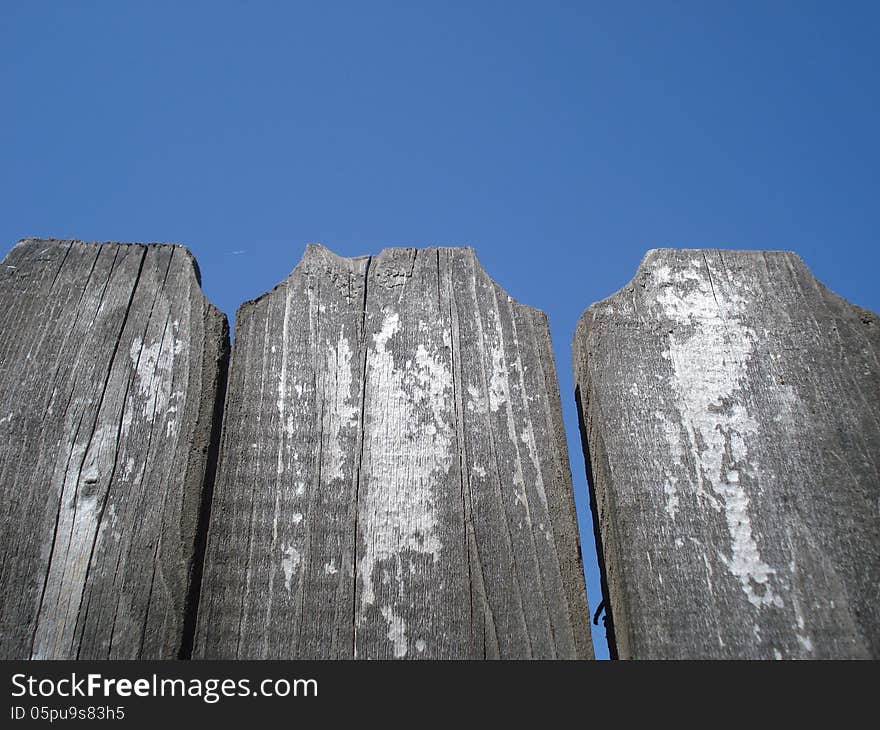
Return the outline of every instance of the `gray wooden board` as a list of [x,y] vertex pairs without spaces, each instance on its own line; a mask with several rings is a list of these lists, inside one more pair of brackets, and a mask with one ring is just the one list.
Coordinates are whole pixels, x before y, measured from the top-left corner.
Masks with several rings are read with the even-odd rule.
[[610,599],[615,647],[621,657],[652,658],[718,657],[763,658],[880,657],[880,327],[876,315],[848,303],[819,284],[794,253],[699,250],[650,250],[631,284],[585,311],[573,342],[576,384],[601,533],[605,583]]
[[195,544],[216,403],[228,352],[227,320],[202,296],[195,261],[184,247],[169,245],[135,245],[28,239],[17,245],[0,265],[0,544],[3,556],[0,572],[0,658],[174,658],[185,652],[185,624],[193,595],[192,575],[198,576]]
[[451,248],[389,249],[374,257],[344,259],[319,246],[310,246],[294,272],[271,292],[242,306],[238,312],[198,618],[195,656],[205,658],[464,658],[503,657],[588,658],[592,653],[569,467],[547,321],[543,313],[512,301],[481,269],[472,250]]

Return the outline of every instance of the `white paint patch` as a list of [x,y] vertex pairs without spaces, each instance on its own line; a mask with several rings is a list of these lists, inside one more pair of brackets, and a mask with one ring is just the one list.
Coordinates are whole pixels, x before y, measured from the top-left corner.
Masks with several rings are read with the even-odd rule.
[[[161,433],[162,416],[168,417],[164,428],[164,437],[170,441],[177,436],[180,426],[180,417],[178,405],[183,408],[185,399],[182,391],[171,392],[173,364],[176,356],[183,350],[183,343],[168,332],[162,339],[145,346],[141,338],[134,338],[129,349],[129,357],[133,366],[133,387],[130,391],[130,401],[125,402],[121,422],[123,438],[128,432],[134,418],[138,416],[153,426]],[[171,324],[175,332],[180,325],[176,321]]]
[[469,398],[467,408],[478,413],[486,413],[488,410],[488,405],[486,397],[483,394],[478,388],[471,384],[467,388]]
[[291,520],[294,525],[299,524],[303,519],[303,514],[299,512],[295,512],[291,514]]
[[406,625],[403,619],[394,613],[393,609],[389,606],[382,606],[381,613],[388,625],[387,638],[393,643],[393,652],[395,658],[402,658],[406,656],[408,649],[408,644],[406,636]]
[[130,359],[133,365],[138,365],[139,355],[142,348],[142,339],[139,337],[135,337],[132,342],[129,352]]
[[288,593],[291,594],[293,578],[299,567],[301,560],[301,554],[292,545],[282,544],[281,551],[281,567],[285,577],[285,587]]
[[373,335],[375,346],[376,353],[386,353],[389,339],[399,330],[399,314],[395,312],[385,313],[382,329],[377,334]]
[[331,559],[329,563],[324,564],[323,568],[325,575],[332,575],[337,574],[338,570],[335,565],[335,559]]
[[661,265],[663,266],[656,267],[653,272],[656,283],[659,287],[668,286],[672,281],[672,271],[670,266],[666,265]]
[[353,429],[357,426],[358,416],[357,393],[353,392],[352,361],[352,349],[341,328],[336,346],[328,345],[326,373],[335,373],[330,382],[329,406],[325,411],[327,421],[325,430],[328,435],[327,460],[322,466],[322,479],[326,476],[326,480],[344,479],[346,451],[342,446],[342,434],[347,429]]
[[426,650],[427,646],[425,641],[419,638],[415,643],[415,647],[418,653],[422,653]]
[[[491,309],[488,314],[489,324],[484,334],[492,357],[489,390],[490,410],[496,411],[505,405],[507,434],[511,444],[516,447],[516,455],[513,460],[512,491],[515,502],[521,506],[526,523],[531,524],[530,508],[527,494],[521,453],[517,443],[518,439],[511,396],[511,386],[519,386],[522,391],[522,369],[518,361],[506,362],[504,355],[504,334],[498,315]],[[535,448],[530,448],[528,454],[535,468],[535,488],[542,502],[546,505],[542,476]],[[525,440],[521,436],[519,440],[534,447],[534,440],[530,420],[526,425]],[[519,382],[511,379],[511,372],[518,372]],[[515,350],[518,345],[515,330],[512,343]],[[521,529],[524,522],[520,520],[517,525]],[[525,394],[521,391],[520,395],[524,400]]]
[[148,346],[143,347],[140,353],[140,358],[136,360],[136,380],[141,395],[144,396],[146,401],[144,405],[145,415],[149,415],[149,398],[153,393],[153,379],[159,365],[160,356],[161,342],[157,341]]
[[[528,453],[534,472],[534,487],[545,510],[547,509],[547,499],[543,479],[543,474],[538,456],[538,451],[533,428],[531,418],[527,417],[525,423],[523,432],[521,435],[521,441],[526,446]],[[520,374],[520,381],[519,386],[522,393],[526,390]]]
[[[442,548],[437,521],[434,490],[438,474],[447,474],[453,462],[452,453],[454,430],[448,419],[454,410],[452,395],[452,376],[449,366],[443,359],[443,347],[432,353],[422,344],[416,350],[413,368],[398,367],[387,344],[400,328],[399,314],[386,311],[381,330],[372,337],[374,345],[368,353],[365,398],[373,406],[364,428],[365,445],[363,471],[365,478],[358,520],[366,535],[363,553],[358,560],[358,575],[361,586],[359,620],[363,619],[367,606],[375,604],[374,582],[376,571],[380,569],[386,595],[396,578],[398,599],[403,600],[403,575],[414,554],[427,555],[435,563],[439,560]],[[395,645],[395,656],[401,656],[406,653],[405,627],[390,605],[381,607],[381,614],[389,624],[389,638]]]
[[430,354],[423,344],[419,344],[416,353],[416,362],[419,369],[416,375],[416,380],[422,391],[434,403],[443,401],[446,391],[452,389],[453,385],[451,372],[446,364],[438,360],[435,354]]
[[[664,315],[676,325],[668,337],[668,350],[662,354],[672,362],[674,385],[690,442],[691,458],[698,465],[697,492],[710,507],[723,509],[730,540],[730,556],[719,556],[728,569],[738,580],[750,603],[757,607],[782,605],[782,599],[771,589],[771,577],[777,572],[763,561],[751,528],[748,495],[741,483],[743,472],[756,475],[761,472],[748,453],[746,437],[757,433],[757,423],[741,404],[731,404],[746,379],[746,368],[753,351],[755,332],[741,322],[745,301],[737,292],[725,291],[719,295],[706,268],[694,260],[688,269],[674,272],[667,266],[657,267],[655,277],[660,287],[656,299]],[[668,445],[681,464],[682,447],[676,428],[665,428]],[[678,503],[675,483],[666,487],[667,512],[674,516]]]
[[170,374],[173,360],[173,344],[164,346],[162,341],[156,341],[149,345],[142,345],[141,338],[135,338],[132,343],[129,354],[133,364],[136,366],[135,379],[141,395],[146,397],[145,409],[149,406],[150,397],[156,392],[154,381]]
[[679,504],[679,500],[677,490],[678,478],[674,476],[668,475],[663,487],[666,500],[665,509],[670,518],[674,521]]
[[496,412],[508,400],[509,396],[507,379],[508,375],[508,371],[504,358],[504,353],[500,344],[496,344],[491,351],[491,368],[489,388],[489,407],[492,412]]

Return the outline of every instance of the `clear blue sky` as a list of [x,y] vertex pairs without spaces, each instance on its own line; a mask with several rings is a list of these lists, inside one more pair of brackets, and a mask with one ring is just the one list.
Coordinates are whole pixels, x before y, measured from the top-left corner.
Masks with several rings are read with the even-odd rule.
[[[516,299],[548,311],[555,344],[592,609],[600,599],[586,487],[572,394],[570,339],[582,309],[628,282],[645,250],[657,246],[788,249],[798,251],[822,282],[856,303],[878,311],[878,204],[880,200],[880,2],[483,2],[74,2],[7,2],[0,3],[0,255],[23,236],[185,243],[197,254],[207,295],[231,317],[240,302],[268,290],[291,271],[307,242],[320,241],[342,255],[365,254],[393,245],[473,245],[487,271]],[[603,630],[593,634],[599,656],[606,655]]]

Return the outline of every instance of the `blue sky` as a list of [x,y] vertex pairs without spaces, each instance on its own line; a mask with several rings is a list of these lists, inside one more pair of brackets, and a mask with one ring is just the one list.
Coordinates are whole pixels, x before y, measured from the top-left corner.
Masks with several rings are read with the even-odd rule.
[[[320,241],[342,255],[359,255],[398,245],[474,245],[486,270],[516,299],[548,311],[552,326],[592,608],[600,601],[586,488],[572,393],[570,339],[582,310],[627,283],[646,249],[661,246],[796,250],[824,283],[852,301],[878,311],[878,267],[880,4],[869,2],[485,2],[373,2],[2,2],[0,12],[0,255],[25,236],[185,243],[198,256],[207,295],[231,317],[239,303],[272,287],[292,270],[307,242]],[[606,656],[603,630],[593,634],[598,656]]]

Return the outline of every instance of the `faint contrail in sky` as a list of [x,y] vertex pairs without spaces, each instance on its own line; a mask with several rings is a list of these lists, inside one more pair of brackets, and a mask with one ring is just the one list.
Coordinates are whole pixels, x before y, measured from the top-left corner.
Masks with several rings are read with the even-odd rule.
[[236,250],[234,251],[230,251],[225,253],[224,255],[241,255],[247,252],[246,250]]

